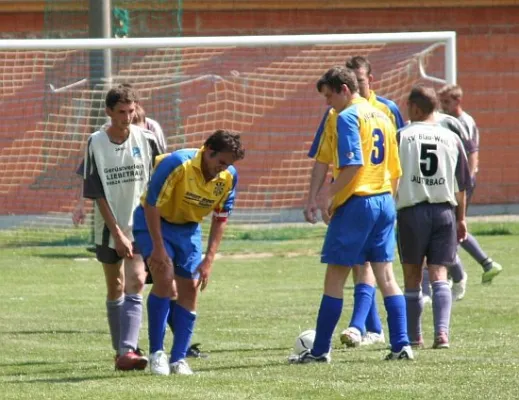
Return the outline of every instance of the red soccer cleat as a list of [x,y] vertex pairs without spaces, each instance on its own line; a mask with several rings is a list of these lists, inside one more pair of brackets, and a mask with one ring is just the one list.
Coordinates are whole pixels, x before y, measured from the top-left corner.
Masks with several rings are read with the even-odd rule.
[[148,363],[148,358],[140,354],[135,351],[130,351],[122,355],[120,355],[116,358],[115,365],[116,370],[126,371],[135,370],[144,370]]

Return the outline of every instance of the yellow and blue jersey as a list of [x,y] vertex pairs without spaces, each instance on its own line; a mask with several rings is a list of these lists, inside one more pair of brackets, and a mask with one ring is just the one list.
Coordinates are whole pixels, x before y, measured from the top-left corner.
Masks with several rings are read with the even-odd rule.
[[201,166],[203,147],[199,149],[185,149],[161,156],[156,159],[156,164],[147,190],[141,198],[141,203],[155,206],[159,211],[161,218],[165,221],[173,224],[200,223],[206,215],[214,211],[221,215],[228,215],[232,210],[234,205],[238,175],[236,169],[231,165],[210,181],[206,181],[203,175]]
[[[326,140],[327,132],[332,132],[336,130],[337,112],[331,107],[326,110],[326,111],[316,132],[308,156],[315,159],[320,162],[330,164],[334,161],[330,158],[326,159],[325,155],[330,153],[330,151],[321,147],[326,146],[330,143]],[[381,96],[377,96],[374,91],[370,91],[370,96],[368,100],[369,104],[381,111],[390,119],[397,131],[405,125],[398,107],[394,102]]]
[[376,95],[374,91],[370,91],[370,96],[367,101],[373,106],[381,111],[386,115],[387,115],[395,127],[397,131],[402,128],[405,124],[398,107],[394,102],[381,96]]
[[389,118],[379,110],[370,105],[366,99],[356,97],[347,108],[337,115],[335,130],[332,122],[324,120],[323,133],[320,144],[315,155],[315,159],[333,163],[332,178],[337,179],[342,167],[358,165],[362,166],[351,182],[335,195],[332,204],[332,211],[344,203],[353,195],[364,196],[392,192],[391,180],[399,178],[402,174],[397,147],[395,128]]

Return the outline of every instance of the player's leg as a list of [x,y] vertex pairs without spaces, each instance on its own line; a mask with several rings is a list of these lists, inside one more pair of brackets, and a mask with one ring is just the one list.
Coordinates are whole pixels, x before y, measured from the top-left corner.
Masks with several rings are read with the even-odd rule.
[[432,310],[433,308],[434,339],[433,348],[449,348],[449,331],[452,302],[452,296],[447,279],[447,269],[445,266],[437,264],[429,264],[433,293]]
[[421,288],[423,300],[424,305],[427,304],[431,303],[432,299],[431,286],[429,274],[426,263],[424,263],[422,276],[423,276],[421,283]]
[[120,356],[117,361],[117,367],[122,370],[145,369],[148,359],[138,351],[138,345],[139,333],[142,321],[143,303],[143,293],[146,277],[145,265],[142,257],[134,246],[134,255],[132,259],[127,258],[124,260],[125,282],[125,299],[123,307],[121,311],[121,331],[119,347],[119,352]]
[[348,219],[354,217],[355,211],[349,201],[336,210],[330,221],[325,238],[321,255],[321,262],[327,264],[324,287],[324,292],[321,300],[316,323],[316,334],[313,347],[310,351],[305,352],[295,359],[288,360],[296,363],[319,362],[330,362],[331,343],[333,333],[342,313],[344,285],[351,269],[347,265],[354,265],[359,256],[358,252],[360,248],[357,244],[358,238],[358,226],[357,221]]
[[124,302],[124,279],[123,260],[117,255],[116,251],[105,246],[96,245],[96,258],[102,263],[103,267],[107,291],[106,305],[107,313],[107,317],[113,349],[116,353],[116,359],[118,355],[120,332],[120,318],[121,312]]
[[422,330],[421,319],[424,305],[422,294],[422,289],[420,283],[423,279],[422,274],[424,270],[423,263],[432,232],[432,223],[430,213],[430,204],[425,203],[405,208],[398,211],[397,219],[398,229],[398,251],[403,268],[404,278],[404,292],[406,303],[406,311],[408,336],[412,346],[419,347],[423,346]]
[[[483,250],[476,239],[469,232],[466,240],[461,243],[461,247],[470,254],[472,258],[476,260],[480,264],[483,269],[482,280],[482,284],[491,284],[493,279],[502,272],[502,266],[498,263],[492,260]],[[467,211],[476,186],[476,183],[474,179],[473,185],[466,191],[466,205]]]
[[[158,269],[148,264],[152,278],[153,283],[147,301],[148,325],[148,330],[150,361],[150,366],[152,374],[161,375],[168,375],[170,371],[167,354],[164,351],[164,338],[169,310],[169,306],[173,277],[173,268],[168,268]],[[134,231],[135,240],[144,260],[148,259],[153,249],[153,244],[148,231]],[[166,251],[171,258],[174,256],[173,249],[167,240],[163,240]],[[167,232],[162,232],[165,239]]]
[[447,268],[444,266],[452,263],[456,256],[457,246],[456,219],[453,208],[448,204],[435,204],[433,212],[433,222],[434,226],[427,255],[433,291],[433,303],[434,341],[433,348],[449,348],[449,331],[452,301],[452,297],[447,278]]
[[170,368],[172,373],[187,375],[191,375],[192,371],[185,360],[194,330],[197,315],[196,314],[198,291],[197,283],[198,281],[198,274],[197,269],[202,259],[201,228],[199,224],[187,224],[177,226],[171,238],[173,243],[175,254],[174,262],[175,266],[175,280],[178,294],[176,303],[173,310],[173,323],[175,330],[174,338],[170,356]]
[[468,276],[465,270],[462,262],[458,254],[456,254],[454,262],[448,268],[448,272],[452,279],[452,294],[453,300],[457,301],[463,299],[466,293],[467,280]]
[[[371,330],[369,330],[370,334],[369,339],[374,333],[380,337],[382,330],[380,321],[376,307],[376,302],[374,305],[375,289],[375,278],[370,264],[367,263],[363,266],[354,266],[354,275],[355,283],[353,309],[351,319],[348,328],[340,333],[340,341],[348,347],[355,347],[361,345],[365,335],[367,337],[368,325]],[[374,317],[369,315],[374,311],[378,320],[378,327],[374,326],[377,321],[373,321]]]
[[394,228],[396,217],[396,212],[391,194],[378,195],[368,198],[368,211],[373,215],[375,222],[365,245],[367,260],[371,262],[378,286],[384,298],[384,304],[386,309],[391,348],[391,352],[386,358],[387,360],[410,359],[414,358],[408,337],[407,330],[406,305],[405,298],[397,283],[394,275],[392,263],[396,245]]
[[[352,268],[355,285],[354,296],[354,305],[350,322],[349,327],[341,333],[341,340],[347,347],[354,347],[359,345],[384,344],[385,340],[377,305],[376,296],[375,279],[370,264],[366,263],[366,269],[363,267],[355,266]],[[366,317],[365,324],[362,328],[361,332],[362,336],[360,343],[358,341],[358,329],[354,327],[359,325],[359,316],[356,310],[358,310],[357,299],[362,298],[367,290],[366,285],[373,287],[373,294],[370,308]],[[359,282],[358,275],[364,274],[363,282]]]

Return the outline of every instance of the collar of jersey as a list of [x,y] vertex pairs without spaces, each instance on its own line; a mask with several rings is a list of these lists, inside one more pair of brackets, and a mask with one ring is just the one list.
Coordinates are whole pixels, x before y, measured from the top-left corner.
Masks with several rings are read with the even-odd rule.
[[204,150],[204,146],[203,146],[199,149],[198,149],[195,155],[191,161],[191,165],[194,167],[195,167],[200,171],[202,172],[201,164],[202,160],[202,155]]
[[367,100],[366,99],[362,97],[357,97],[359,98],[352,99],[350,103],[350,105],[358,104],[363,102],[367,102]]
[[370,95],[368,99],[367,99],[369,103],[373,105],[374,104],[375,104],[377,100],[376,97],[376,93],[372,90],[370,90]]

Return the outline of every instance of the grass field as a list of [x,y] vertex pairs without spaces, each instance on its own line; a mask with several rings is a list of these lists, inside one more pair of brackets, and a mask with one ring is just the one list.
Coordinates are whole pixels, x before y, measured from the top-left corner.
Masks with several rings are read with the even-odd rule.
[[[197,375],[190,377],[155,377],[146,372],[114,372],[104,305],[105,288],[101,267],[83,247],[1,247],[0,312],[0,399],[386,399],[519,399],[519,307],[519,273],[516,269],[516,256],[519,245],[519,223],[509,224],[474,224],[471,228],[489,254],[502,263],[506,269],[489,288],[480,284],[481,269],[461,250],[469,276],[467,297],[454,305],[451,335],[451,349],[443,351],[426,349],[416,352],[416,362],[384,362],[385,348],[341,349],[336,335],[331,365],[288,365],[286,361],[295,338],[302,330],[313,328],[321,294],[324,269],[318,257],[324,231],[323,227],[248,231],[230,229],[207,290],[200,297],[199,318],[194,337],[211,356],[206,360],[189,360]],[[345,288],[345,308],[339,327],[344,328],[349,320],[353,293],[351,284]],[[431,307],[425,310],[425,345],[432,345]],[[147,325],[143,324],[141,345],[147,348]],[[395,268],[402,283],[400,265],[396,264]],[[167,345],[172,341],[168,331]]]

